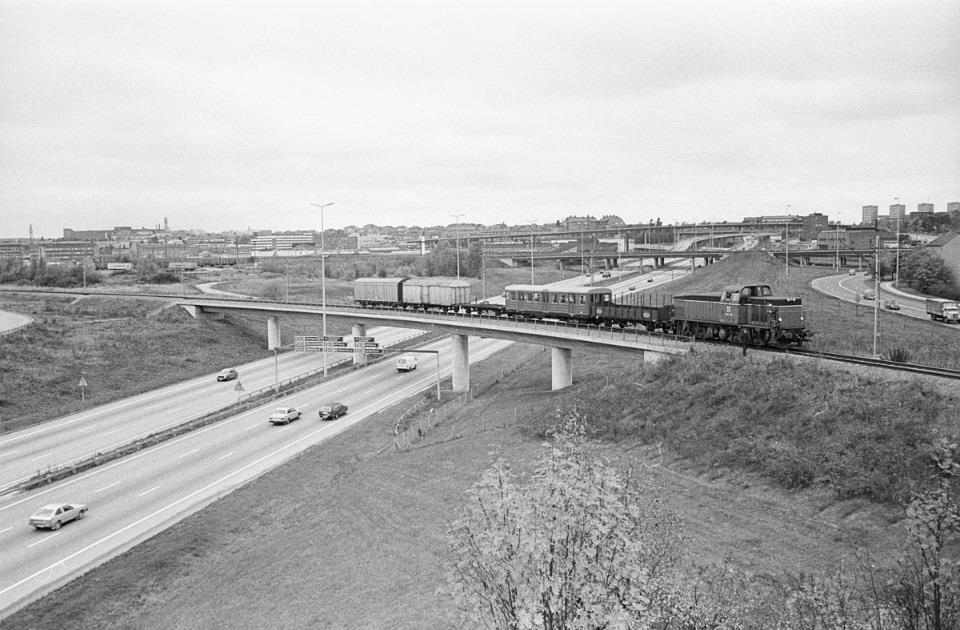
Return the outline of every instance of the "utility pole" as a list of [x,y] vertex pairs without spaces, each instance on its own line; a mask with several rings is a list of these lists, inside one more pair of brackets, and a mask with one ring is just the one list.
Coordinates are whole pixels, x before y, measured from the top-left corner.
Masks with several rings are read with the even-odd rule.
[[786,209],[786,213],[787,220],[785,223],[785,235],[784,239],[785,249],[785,275],[789,276],[789,216],[790,204],[787,204]]
[[840,229],[840,221],[838,216],[838,220],[836,226],[835,248],[836,254],[835,265],[836,271],[840,272],[839,271],[840,267],[839,258],[839,251]]
[[896,256],[896,261],[894,287],[899,288],[899,271],[900,249],[900,231],[901,211],[898,197],[895,197],[895,203],[897,210],[897,233]]
[[530,281],[531,285],[535,285],[534,273],[534,232],[535,220],[531,219],[531,223],[530,246],[530,267],[531,271],[530,273],[531,277]]
[[875,271],[874,294],[874,325],[873,358],[879,358],[879,338],[880,334],[879,323],[880,280],[880,249],[879,232],[876,228],[877,224],[875,220]]
[[456,219],[456,223],[454,225],[455,230],[456,248],[456,273],[457,279],[460,279],[460,257],[459,234],[459,228],[460,220],[465,215],[461,213],[459,214],[453,214],[449,216]]

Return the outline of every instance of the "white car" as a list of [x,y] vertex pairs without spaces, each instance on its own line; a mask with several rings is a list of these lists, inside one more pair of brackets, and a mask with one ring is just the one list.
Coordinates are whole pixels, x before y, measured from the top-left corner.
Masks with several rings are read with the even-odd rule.
[[293,407],[279,407],[268,418],[271,424],[287,424],[301,417],[301,412]]
[[411,371],[417,369],[418,365],[418,358],[411,356],[405,356],[397,359],[395,365],[396,371]]
[[88,509],[87,505],[74,503],[55,503],[46,505],[37,510],[30,518],[29,524],[37,529],[46,528],[46,529],[57,530],[64,524],[73,520],[80,520],[84,517]]

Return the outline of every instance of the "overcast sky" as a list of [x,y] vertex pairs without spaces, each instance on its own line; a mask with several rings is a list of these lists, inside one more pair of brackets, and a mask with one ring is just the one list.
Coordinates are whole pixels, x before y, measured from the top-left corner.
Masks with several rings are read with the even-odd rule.
[[960,201],[960,1],[700,1],[405,1],[0,0],[0,237],[49,236],[62,236],[62,228],[105,229],[120,225],[207,229],[317,229],[320,213],[310,202],[335,202],[325,213],[325,226],[551,222],[573,214],[617,214],[628,222],[726,220],[764,214],[823,212],[846,221],[859,220],[861,206],[927,202],[944,211],[948,201]]

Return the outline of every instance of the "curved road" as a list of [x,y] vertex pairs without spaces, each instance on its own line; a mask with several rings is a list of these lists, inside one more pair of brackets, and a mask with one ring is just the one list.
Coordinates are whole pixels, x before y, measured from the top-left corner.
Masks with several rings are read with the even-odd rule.
[[[826,276],[814,279],[810,284],[814,289],[827,295],[872,309],[875,305],[875,301],[861,299],[863,292],[875,288],[873,279],[869,276],[858,273],[854,275],[846,274]],[[879,295],[876,303],[880,309],[892,314],[896,313],[904,316],[923,320],[955,330],[960,331],[960,326],[931,321],[929,316],[926,312],[925,297],[908,294],[893,287],[891,282],[881,282]],[[890,311],[884,308],[884,303],[894,299],[902,308],[898,311]]]

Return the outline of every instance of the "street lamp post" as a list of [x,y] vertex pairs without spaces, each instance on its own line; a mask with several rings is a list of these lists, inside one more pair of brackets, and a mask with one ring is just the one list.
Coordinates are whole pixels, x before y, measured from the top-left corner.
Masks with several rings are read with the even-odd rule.
[[[334,205],[333,201],[325,203],[312,203],[312,205],[320,208],[321,234],[321,296],[322,318],[322,336],[321,343],[326,344],[327,329],[326,316],[325,272],[324,221],[324,208]],[[323,347],[322,356],[322,362],[323,374],[326,379],[328,371],[326,349]]]

